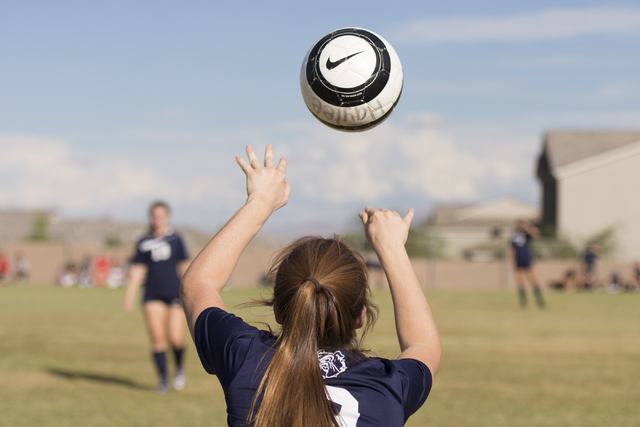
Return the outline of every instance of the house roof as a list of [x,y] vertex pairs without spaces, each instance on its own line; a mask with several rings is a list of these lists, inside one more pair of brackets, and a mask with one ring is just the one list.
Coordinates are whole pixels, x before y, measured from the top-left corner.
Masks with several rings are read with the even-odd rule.
[[551,167],[554,171],[564,166],[617,149],[640,142],[640,132],[591,132],[585,131],[581,132],[551,131],[546,134],[544,141],[544,151]]
[[504,224],[512,224],[516,221],[522,219],[528,219],[535,220],[539,215],[539,207],[510,196],[504,196],[498,198],[473,204],[459,205],[437,205],[426,222],[431,225],[445,225],[478,226]]

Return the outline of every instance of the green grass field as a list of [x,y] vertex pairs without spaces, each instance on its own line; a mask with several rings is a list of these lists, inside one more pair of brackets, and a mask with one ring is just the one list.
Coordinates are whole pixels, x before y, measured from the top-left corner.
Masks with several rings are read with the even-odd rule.
[[[437,320],[443,341],[443,360],[430,397],[422,409],[409,420],[408,426],[599,426],[640,426],[640,294],[547,294],[548,309],[542,312],[533,308],[520,310],[512,293],[486,292],[435,292],[427,294]],[[188,383],[184,391],[155,395],[156,378],[151,364],[146,333],[140,312],[126,315],[121,309],[122,292],[105,289],[67,289],[44,287],[1,287],[0,295],[0,426],[224,426],[226,422],[224,398],[215,377],[207,375],[200,365],[192,343],[188,350]],[[382,311],[377,325],[367,344],[377,355],[393,359],[398,353],[389,294],[381,291],[374,296]],[[223,294],[229,308],[258,295],[259,290],[229,290]],[[249,309],[231,309],[247,320],[269,319],[268,313]]]

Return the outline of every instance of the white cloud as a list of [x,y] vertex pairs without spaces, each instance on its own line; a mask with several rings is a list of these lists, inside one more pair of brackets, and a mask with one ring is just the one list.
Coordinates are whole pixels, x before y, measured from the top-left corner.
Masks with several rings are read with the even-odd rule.
[[501,41],[505,42],[522,41],[553,40],[593,35],[619,35],[640,34],[640,9],[634,8],[595,7],[582,9],[555,9],[504,16],[459,16],[447,18],[437,18],[418,20],[407,23],[390,35],[390,39],[399,43],[416,44],[433,44],[455,42],[484,42]]
[[[495,183],[506,189],[513,181],[531,179],[530,152],[502,148],[505,140],[515,144],[514,135],[497,137],[498,131],[486,129],[479,147],[469,147],[474,142],[461,143],[452,131],[456,126],[432,115],[409,116],[403,122],[388,122],[373,131],[354,135],[338,133],[328,130],[321,130],[287,146],[290,175],[294,181],[294,190],[302,191],[307,199],[313,198],[334,204],[358,201],[365,203],[379,203],[402,194],[409,204],[416,200],[476,200],[482,198],[487,187]],[[474,126],[463,138],[478,130],[479,126]],[[305,155],[310,149],[314,153],[313,160]]]
[[0,135],[0,146],[4,155],[0,158],[0,165],[4,179],[0,191],[4,199],[18,205],[37,207],[42,206],[61,205],[73,209],[85,209],[93,205],[102,205],[133,197],[141,196],[162,185],[162,178],[150,171],[139,169],[126,161],[107,158],[94,158],[88,153],[75,153],[68,142],[62,140],[21,135]]
[[[278,215],[283,224],[298,226],[306,221],[329,222],[346,207],[371,205],[395,208],[424,207],[435,201],[480,200],[531,179],[530,158],[520,150],[503,148],[514,136],[500,128],[453,124],[441,117],[425,113],[408,117],[401,121],[389,121],[372,131],[354,134],[337,132],[316,123],[304,127],[275,125],[269,129],[237,131],[229,144],[203,144],[203,138],[196,134],[173,135],[180,144],[163,143],[162,150],[138,153],[133,150],[92,151],[70,141],[24,135],[0,135],[0,149],[3,153],[0,164],[0,204],[24,207],[55,207],[67,214],[91,216],[110,214],[120,218],[142,218],[147,202],[159,197],[169,200],[182,220],[203,227],[217,227],[245,201],[244,178],[234,159],[235,154],[242,154],[245,141],[250,141],[257,151],[262,151],[267,142],[274,144],[277,157],[286,156],[289,162],[288,174],[293,190],[291,206]],[[148,148],[147,133],[137,133],[144,146]],[[219,141],[223,136],[211,134],[208,139]]]
[[[235,194],[230,194],[224,185],[212,185],[212,177],[209,170],[201,164],[207,160],[185,157],[188,161],[180,162],[182,150],[179,145],[172,152],[138,154],[116,150],[107,154],[103,151],[82,149],[68,141],[58,139],[26,135],[6,135],[0,135],[0,149],[4,153],[0,158],[0,204],[16,207],[33,208],[58,208],[67,213],[83,215],[97,215],[116,212],[122,217],[137,217],[141,215],[130,211],[131,206],[157,198],[167,199],[176,204],[201,202],[215,198],[221,206],[236,198]],[[192,167],[195,163],[201,167]]]

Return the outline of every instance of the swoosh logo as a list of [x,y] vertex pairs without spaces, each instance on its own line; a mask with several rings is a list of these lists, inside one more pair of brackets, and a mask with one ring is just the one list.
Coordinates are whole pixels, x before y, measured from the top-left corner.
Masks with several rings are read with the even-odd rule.
[[330,58],[328,58],[326,64],[326,69],[331,70],[337,67],[349,59],[363,52],[364,51],[361,51],[347,56],[335,62],[332,62]]

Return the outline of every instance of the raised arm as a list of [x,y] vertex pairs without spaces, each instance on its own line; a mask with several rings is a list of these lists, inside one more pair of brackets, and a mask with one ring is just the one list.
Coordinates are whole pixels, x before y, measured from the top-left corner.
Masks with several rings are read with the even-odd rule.
[[204,248],[192,262],[184,276],[181,284],[180,295],[192,336],[195,322],[202,311],[210,306],[225,309],[220,293],[229,279],[243,251],[273,212],[287,203],[291,190],[290,186],[286,179],[286,161],[283,157],[276,167],[274,161],[272,145],[268,145],[265,152],[264,166],[259,160],[250,146],[247,147],[248,163],[239,156],[235,158],[246,175],[248,196],[246,202]]
[[411,221],[415,215],[412,208],[403,219],[398,213],[384,209],[378,210],[369,207],[359,214],[364,226],[367,239],[377,254],[388,280],[393,302],[396,326],[400,347],[402,352],[398,359],[410,358],[420,360],[428,366],[434,376],[438,369],[441,356],[441,346],[439,334],[435,321],[425,295],[421,288],[409,259],[405,246]]
[[177,270],[179,274],[180,277],[182,278],[186,272],[191,262],[191,261],[187,259],[188,260],[183,260],[179,262],[177,266]]
[[535,238],[539,237],[540,233],[539,229],[530,221],[523,221],[523,227],[525,231],[529,233],[531,237]]

